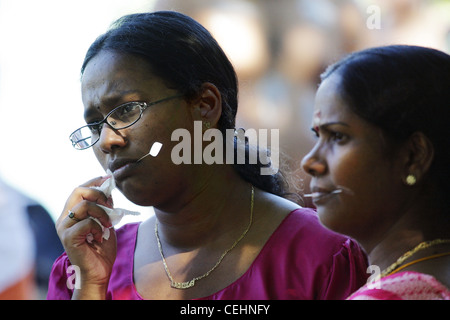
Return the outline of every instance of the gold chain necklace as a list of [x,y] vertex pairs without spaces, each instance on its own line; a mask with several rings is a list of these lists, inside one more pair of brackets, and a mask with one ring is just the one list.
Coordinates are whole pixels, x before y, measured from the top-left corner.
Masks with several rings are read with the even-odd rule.
[[450,243],[450,239],[434,239],[436,240],[422,242],[413,249],[409,251],[404,254],[394,263],[386,269],[381,273],[381,277],[384,277],[390,274],[395,272],[398,267],[403,264],[403,262],[417,252],[432,246],[444,243]]
[[167,276],[171,282],[171,287],[178,289],[187,289],[193,287],[195,284],[195,282],[208,276],[213,271],[217,268],[224,258],[245,236],[249,230],[252,224],[253,217],[254,195],[254,188],[255,187],[251,186],[251,200],[250,221],[246,229],[241,235],[233,244],[229,249],[225,250],[223,254],[220,257],[216,264],[208,271],[204,274],[198,277],[196,277],[189,281],[183,282],[175,282],[170,272],[165,258],[163,252],[161,243],[159,238],[158,229],[158,221],[155,222],[155,234],[158,246],[159,251],[161,256],[165,271]]

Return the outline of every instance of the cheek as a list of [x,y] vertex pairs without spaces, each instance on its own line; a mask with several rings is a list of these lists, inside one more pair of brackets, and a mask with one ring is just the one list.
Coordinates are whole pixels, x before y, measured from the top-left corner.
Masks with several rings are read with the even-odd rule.
[[342,187],[346,190],[327,205],[318,208],[318,212],[324,224],[332,229],[343,233],[347,233],[354,229],[356,225],[362,226],[367,221],[371,220],[370,216],[374,214],[377,215],[384,201],[381,200],[386,193],[385,178],[389,173],[384,164],[378,162],[370,157],[365,157],[361,149],[360,152],[349,152],[341,153],[332,160],[329,164],[330,177],[334,185]]
[[162,143],[162,147],[160,152],[157,157],[160,158],[167,152],[173,148],[174,144],[171,140],[173,130],[165,125],[165,123],[157,122],[152,122],[144,125],[138,133],[133,136],[133,144],[137,150],[141,150],[145,153],[149,151],[152,145],[156,142]]
[[335,155],[330,159],[328,161],[329,170],[332,181],[336,186],[343,186],[348,188],[355,189],[359,185],[361,180],[365,180],[364,176],[367,174],[367,167],[364,163],[360,158],[361,154],[351,150],[346,152],[341,152]]
[[104,169],[106,172],[107,168],[107,164],[106,155],[97,148],[99,147],[95,145],[91,148],[93,148],[94,154],[100,164]]
[[388,164],[386,161],[377,156],[373,149],[369,148],[350,148],[347,150],[344,149],[333,157],[332,161],[329,162],[330,172],[333,182],[337,185],[349,188],[356,194],[375,187],[386,177],[392,174]]
[[185,128],[189,129],[189,124],[190,123],[186,124],[187,119],[181,111],[182,110],[174,110],[170,105],[158,112],[149,112],[146,116],[142,118],[143,126],[142,130],[141,135],[148,136],[165,141],[170,141],[173,131],[180,128]]

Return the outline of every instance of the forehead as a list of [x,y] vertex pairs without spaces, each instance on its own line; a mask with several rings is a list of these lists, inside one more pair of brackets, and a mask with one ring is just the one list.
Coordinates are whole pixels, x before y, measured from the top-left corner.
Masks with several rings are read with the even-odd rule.
[[86,108],[99,107],[104,104],[107,105],[121,99],[123,96],[136,93],[144,94],[149,96],[153,93],[165,88],[161,81],[151,73],[149,64],[141,58],[136,56],[126,55],[109,51],[101,51],[89,61],[86,67],[81,80],[82,100]]
[[340,76],[332,75],[324,80],[319,87],[316,94],[314,107],[313,120],[313,126],[318,126],[324,123],[333,122],[344,117],[347,118],[351,116],[355,116],[348,106],[346,102],[341,96],[339,92]]

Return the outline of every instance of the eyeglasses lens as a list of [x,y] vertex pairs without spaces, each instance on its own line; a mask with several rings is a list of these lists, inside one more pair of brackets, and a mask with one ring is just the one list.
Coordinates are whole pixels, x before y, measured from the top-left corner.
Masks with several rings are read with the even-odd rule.
[[[130,126],[139,120],[141,113],[140,103],[127,103],[117,108],[106,118],[106,122],[114,129],[118,130]],[[70,135],[70,139],[74,148],[81,150],[90,147],[98,141],[102,125],[87,125],[80,128]]]
[[118,108],[108,116],[107,121],[108,124],[115,129],[121,129],[131,125],[139,119],[141,110],[138,103],[128,103]]
[[91,126],[84,126],[75,131],[70,137],[70,139],[72,142],[73,147],[80,150],[90,147],[97,140],[93,140],[92,133],[93,133],[90,127]]

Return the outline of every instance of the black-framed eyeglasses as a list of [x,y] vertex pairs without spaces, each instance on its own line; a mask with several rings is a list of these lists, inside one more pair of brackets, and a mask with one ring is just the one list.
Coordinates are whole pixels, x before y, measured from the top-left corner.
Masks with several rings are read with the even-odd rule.
[[183,95],[175,95],[149,103],[145,102],[129,102],[118,106],[108,113],[102,121],[88,124],[74,131],[69,137],[70,140],[74,148],[78,150],[84,150],[94,145],[100,138],[100,134],[104,123],[106,123],[115,130],[124,129],[133,125],[140,119],[144,110],[153,105],[177,98],[181,97]]

